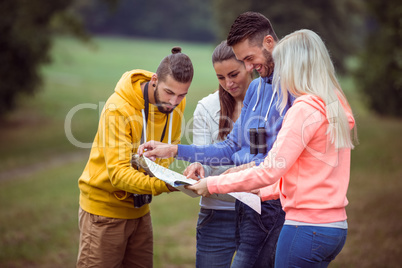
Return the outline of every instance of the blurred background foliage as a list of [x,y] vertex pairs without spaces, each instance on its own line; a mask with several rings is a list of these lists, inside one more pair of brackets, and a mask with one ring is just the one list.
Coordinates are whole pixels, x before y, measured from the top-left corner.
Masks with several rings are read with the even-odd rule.
[[16,101],[21,94],[32,94],[41,86],[41,79],[38,69],[42,64],[49,62],[49,50],[55,35],[69,34],[85,41],[90,40],[90,35],[104,35],[138,37],[216,43],[225,38],[232,22],[242,12],[251,10],[261,12],[270,19],[280,38],[300,28],[308,28],[317,32],[325,41],[330,51],[338,71],[342,73],[350,72],[354,74],[367,102],[377,113],[398,116],[402,116],[402,109],[399,104],[402,99],[402,40],[402,9],[400,0],[326,0],[312,0],[307,3],[301,0],[274,1],[208,0],[203,1],[191,0],[187,1],[171,0],[56,0],[52,1],[40,0],[3,0],[0,4],[0,76],[2,80],[0,87],[0,115],[15,107]]
[[68,8],[72,1],[56,0],[48,4],[44,1],[5,0],[0,2],[0,75],[1,79],[0,90],[1,101],[0,106],[0,113],[4,113],[9,110],[15,107],[16,98],[21,94],[31,94],[37,90],[40,84],[41,79],[38,70],[41,64],[49,62],[49,49],[51,44],[50,27],[52,19],[55,14],[62,12]]
[[358,55],[360,63],[359,67],[355,70],[354,74],[358,82],[363,97],[374,111],[382,115],[390,115],[402,117],[402,107],[401,103],[402,99],[402,1],[389,1],[369,0],[365,2],[369,13],[366,19],[366,25],[369,30],[365,40],[364,48]]

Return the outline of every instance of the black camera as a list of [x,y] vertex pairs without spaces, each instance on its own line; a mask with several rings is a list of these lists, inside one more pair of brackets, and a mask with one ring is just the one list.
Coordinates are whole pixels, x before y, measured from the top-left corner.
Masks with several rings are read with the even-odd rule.
[[267,152],[266,135],[265,128],[263,127],[259,127],[258,129],[254,128],[249,129],[250,145],[250,154],[257,154],[259,153],[266,154]]
[[147,204],[151,203],[152,199],[152,195],[148,194],[133,194],[134,207],[137,208],[139,208],[146,204]]

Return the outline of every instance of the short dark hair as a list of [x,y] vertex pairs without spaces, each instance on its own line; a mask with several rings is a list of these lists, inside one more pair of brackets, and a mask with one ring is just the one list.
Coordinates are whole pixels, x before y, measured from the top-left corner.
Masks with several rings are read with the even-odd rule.
[[267,35],[271,35],[276,42],[279,40],[269,20],[265,16],[260,13],[256,12],[246,12],[239,15],[236,19],[232,25],[229,33],[227,39],[227,43],[229,46],[233,46],[246,39],[249,39],[250,42],[255,45],[262,46],[263,38]]
[[165,81],[167,76],[170,75],[178,82],[183,83],[192,82],[194,72],[192,63],[190,59],[185,53],[181,53],[181,47],[173,47],[171,51],[172,53],[164,58],[161,62],[156,72],[158,78],[161,82]]

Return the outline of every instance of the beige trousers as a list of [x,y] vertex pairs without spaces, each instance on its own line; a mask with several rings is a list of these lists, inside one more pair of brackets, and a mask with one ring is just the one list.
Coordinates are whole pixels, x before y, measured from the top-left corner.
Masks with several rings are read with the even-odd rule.
[[120,267],[138,267],[149,268],[153,266],[153,237],[151,217],[149,213],[142,217],[137,219],[123,219],[109,218],[88,213],[80,208],[79,211],[79,218],[80,238],[79,253],[77,263],[77,267],[103,267],[107,268]]

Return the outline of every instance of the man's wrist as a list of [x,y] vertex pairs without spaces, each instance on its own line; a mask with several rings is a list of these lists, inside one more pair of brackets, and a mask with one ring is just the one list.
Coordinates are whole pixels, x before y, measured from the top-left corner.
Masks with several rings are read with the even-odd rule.
[[177,145],[173,145],[172,153],[173,155],[171,156],[176,157],[178,153],[178,145],[176,144]]

